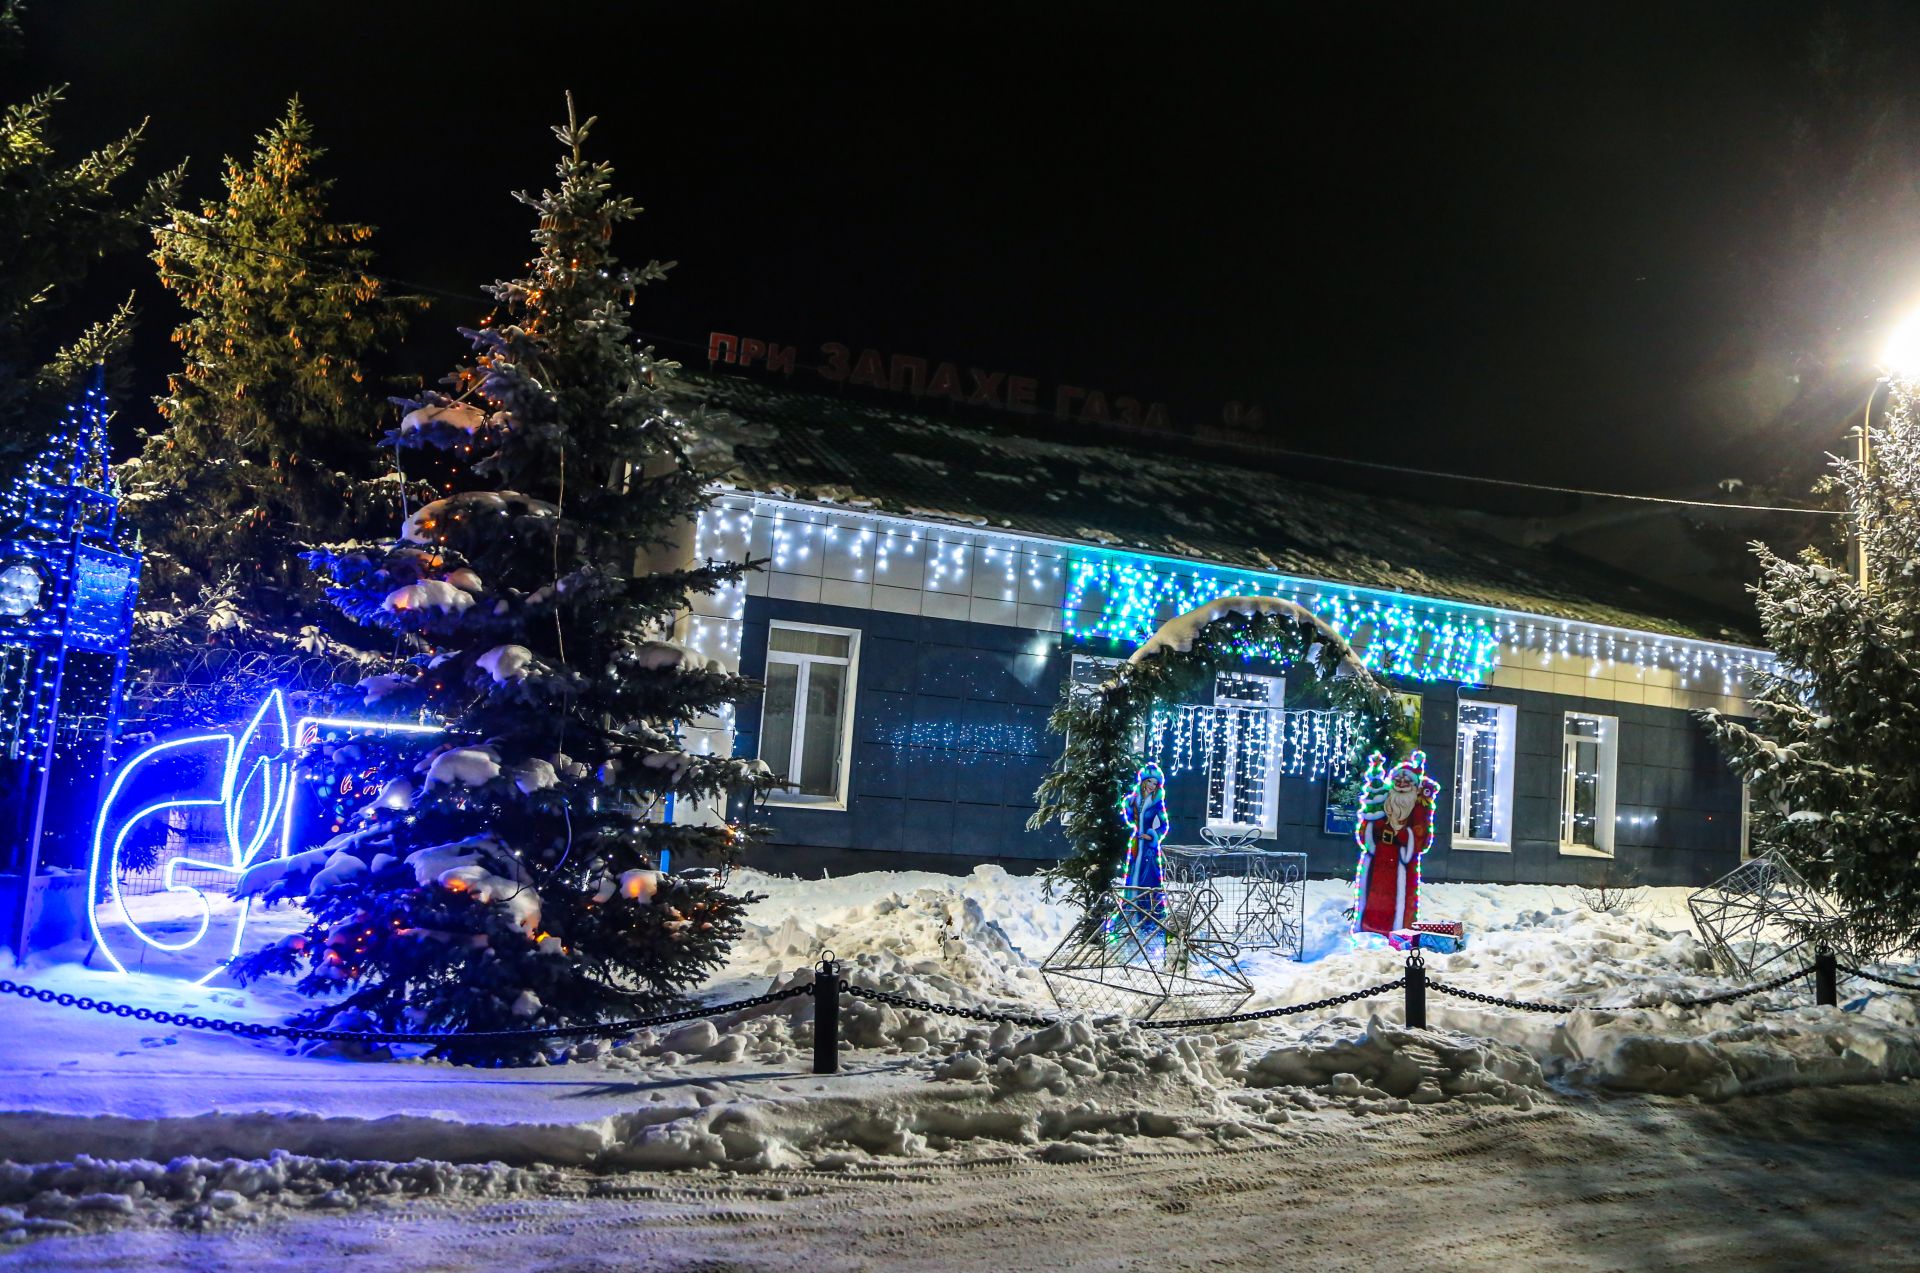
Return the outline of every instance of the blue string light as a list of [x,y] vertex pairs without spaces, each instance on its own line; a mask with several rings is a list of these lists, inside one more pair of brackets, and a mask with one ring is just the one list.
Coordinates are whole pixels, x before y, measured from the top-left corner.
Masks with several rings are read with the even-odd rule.
[[[1192,611],[1222,596],[1273,596],[1295,601],[1315,613],[1346,637],[1370,671],[1413,679],[1483,684],[1499,661],[1503,637],[1494,618],[1415,598],[1311,585],[1274,576],[1199,568],[1183,572],[1146,559],[1102,553],[1074,554],[1063,604],[1063,628],[1071,637],[1108,639],[1136,645],[1146,640],[1165,619]],[[1248,650],[1250,658],[1267,652]]]
[[[290,724],[283,691],[271,690],[241,732],[212,731],[158,741],[140,750],[115,770],[95,818],[89,867],[90,927],[95,942],[113,968],[126,973],[124,931],[151,948],[178,954],[198,946],[211,930],[212,908],[201,888],[174,878],[181,869],[230,876],[234,883],[275,844],[274,858],[291,854],[294,818],[293,775],[296,752],[315,741],[322,730],[364,734],[438,734],[437,726],[387,721],[305,716]],[[121,855],[130,836],[151,819],[176,808],[219,808],[225,856],[218,861],[180,855],[168,860],[162,871],[162,892],[188,895],[199,908],[198,926],[190,937],[168,941],[147,932],[122,893]],[[204,984],[240,952],[252,899],[239,901],[230,949],[195,982]],[[193,779],[181,785],[178,761],[192,761]],[[118,911],[120,924],[102,925],[101,911]]]
[[117,727],[140,563],[137,552],[122,551],[117,534],[118,495],[109,470],[104,370],[96,365],[81,398],[68,407],[60,426],[0,497],[0,752],[23,765],[21,840],[14,845],[16,870],[38,871],[44,842],[59,865],[77,865],[84,850],[85,822]]

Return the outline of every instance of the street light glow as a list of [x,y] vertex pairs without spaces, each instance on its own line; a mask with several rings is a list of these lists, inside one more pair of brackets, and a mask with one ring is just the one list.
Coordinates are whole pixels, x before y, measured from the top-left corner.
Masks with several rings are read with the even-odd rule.
[[1881,369],[1891,375],[1904,379],[1920,377],[1920,310],[1916,310],[1896,325],[1888,335],[1879,359]]

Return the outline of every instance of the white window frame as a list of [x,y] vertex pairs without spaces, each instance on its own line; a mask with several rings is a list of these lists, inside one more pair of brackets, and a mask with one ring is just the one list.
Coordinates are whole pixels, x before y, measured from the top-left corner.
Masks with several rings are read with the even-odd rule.
[[[1607,858],[1613,858],[1615,846],[1616,799],[1619,722],[1617,717],[1589,711],[1568,711],[1563,714],[1562,745],[1560,760],[1561,789],[1560,808],[1560,851],[1562,855]],[[1575,717],[1599,721],[1595,807],[1595,846],[1572,843],[1573,790],[1576,779],[1571,751],[1577,743],[1593,743],[1594,737],[1573,734],[1568,726]]]
[[[1514,704],[1475,699],[1459,699],[1456,714],[1456,770],[1450,845],[1454,849],[1483,852],[1511,852],[1513,840],[1515,772],[1515,749],[1517,730],[1517,708]],[[1493,709],[1496,714],[1496,737],[1494,761],[1496,780],[1494,795],[1495,828],[1505,832],[1504,838],[1480,839],[1463,834],[1462,797],[1467,795],[1468,774],[1459,770],[1461,720],[1468,706]]]
[[[1278,835],[1279,747],[1280,732],[1284,727],[1284,681],[1283,677],[1254,673],[1229,672],[1216,675],[1214,686],[1215,705],[1231,709],[1267,711],[1269,747],[1259,820],[1255,825],[1260,839],[1272,839]],[[1263,682],[1268,692],[1264,709],[1239,701],[1221,704],[1219,684],[1221,676]],[[1216,830],[1239,829],[1249,825],[1214,813],[1210,789],[1205,795],[1205,828]],[[1228,772],[1223,778],[1223,790],[1229,810],[1235,802],[1232,793],[1238,777],[1235,771],[1240,757],[1234,748],[1227,747]]]
[[[857,629],[784,620],[769,621],[765,665],[798,665],[793,730],[790,741],[789,758],[799,758],[803,753],[806,717],[804,707],[813,663],[847,667],[846,685],[838,731],[838,790],[832,798],[808,795],[778,787],[768,794],[768,804],[790,807],[841,812],[848,810],[848,793],[852,764],[854,712],[857,693],[860,633]],[[773,647],[773,633],[781,630],[817,633],[849,638],[847,657],[776,651]],[[763,709],[759,751],[765,755],[765,714]]]

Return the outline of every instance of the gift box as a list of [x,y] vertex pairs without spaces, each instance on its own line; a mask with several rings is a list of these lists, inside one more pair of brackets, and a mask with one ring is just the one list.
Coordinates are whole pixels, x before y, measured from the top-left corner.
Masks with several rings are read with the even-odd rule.
[[1392,948],[1400,951],[1419,950],[1437,953],[1455,953],[1465,945],[1465,935],[1428,931],[1423,925],[1412,928],[1395,929],[1387,935],[1387,941]]
[[1465,940],[1464,924],[1460,921],[1455,920],[1437,921],[1420,921],[1410,925],[1412,929],[1419,932],[1447,936]]

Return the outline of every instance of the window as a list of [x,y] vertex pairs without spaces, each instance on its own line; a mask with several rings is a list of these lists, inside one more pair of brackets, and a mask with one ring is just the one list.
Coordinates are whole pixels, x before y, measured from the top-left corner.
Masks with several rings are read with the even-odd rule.
[[1213,828],[1253,826],[1268,834],[1277,830],[1279,731],[1282,725],[1276,709],[1282,707],[1284,683],[1279,677],[1223,672],[1215,680],[1213,708],[1199,722],[1207,785],[1207,826]]
[[760,756],[788,785],[773,792],[774,802],[845,809],[849,767],[854,678],[859,636],[857,631],[775,621],[770,627],[763,705]]
[[1110,677],[1114,668],[1120,665],[1124,660],[1093,655],[1073,654],[1070,667],[1070,683],[1075,697],[1094,692],[1098,686]]
[[1461,849],[1510,850],[1512,841],[1512,813],[1514,776],[1515,706],[1462,700],[1459,706],[1457,733],[1452,847]]
[[1615,782],[1618,728],[1617,718],[1570,711],[1564,716],[1562,757],[1561,852],[1595,856],[1611,856],[1613,849]]

